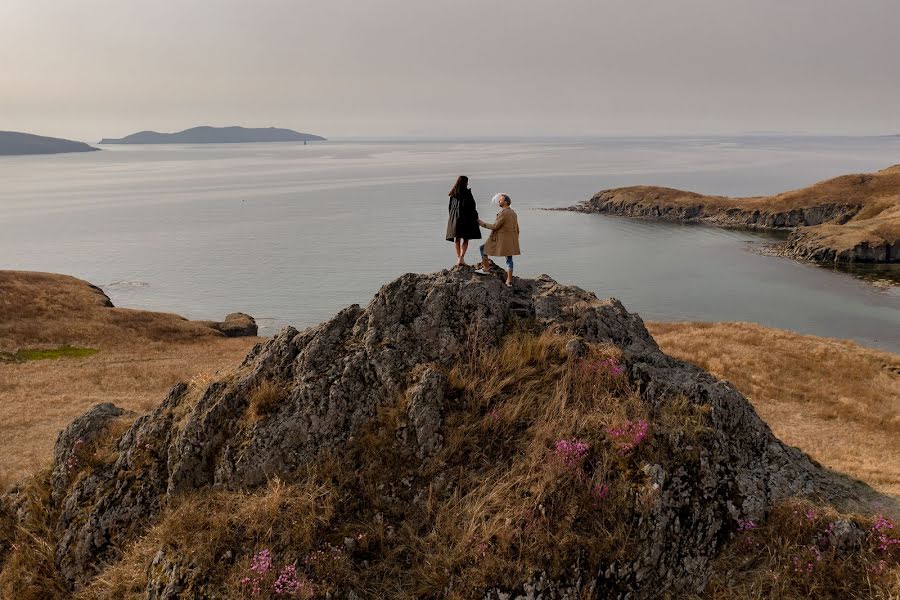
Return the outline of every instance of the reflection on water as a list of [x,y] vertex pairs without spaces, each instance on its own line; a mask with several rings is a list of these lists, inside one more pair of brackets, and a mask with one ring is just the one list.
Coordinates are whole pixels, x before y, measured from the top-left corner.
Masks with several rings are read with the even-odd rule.
[[[406,272],[430,272],[454,263],[452,245],[443,240],[448,190],[459,173],[469,175],[482,218],[493,218],[489,197],[500,191],[510,194],[522,228],[523,256],[515,262],[520,276],[548,273],[557,280],[621,299],[629,309],[653,320],[742,320],[861,342],[900,351],[900,288],[881,290],[838,272],[747,251],[747,246],[772,240],[760,233],[539,210],[573,204],[604,188],[642,183],[669,185],[713,194],[762,195],[798,187],[838,174],[876,170],[900,161],[900,141],[881,138],[741,138],[717,140],[667,138],[550,142],[344,143],[150,147],[115,147],[98,153],[0,159],[0,267],[68,273],[102,285],[117,305],[176,312],[192,318],[219,318],[238,310],[257,316],[269,335],[285,324],[301,327],[317,324],[350,303],[366,303],[381,285]],[[478,255],[474,244],[469,261]]]
[[863,280],[881,286],[896,286],[900,285],[900,263],[886,264],[874,264],[856,263],[858,264],[840,265],[836,265],[828,268],[832,268],[838,271],[846,273]]

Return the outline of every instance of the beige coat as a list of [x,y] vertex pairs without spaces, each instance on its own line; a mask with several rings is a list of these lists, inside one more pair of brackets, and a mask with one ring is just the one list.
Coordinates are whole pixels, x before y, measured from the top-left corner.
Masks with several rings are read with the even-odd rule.
[[516,213],[508,206],[499,212],[493,224],[486,223],[482,225],[492,231],[484,245],[484,253],[488,256],[507,256],[520,255],[519,236],[519,227]]

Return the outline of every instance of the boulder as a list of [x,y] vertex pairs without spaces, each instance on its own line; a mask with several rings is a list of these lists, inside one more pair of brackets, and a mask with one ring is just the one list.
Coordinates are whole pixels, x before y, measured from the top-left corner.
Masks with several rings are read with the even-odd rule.
[[212,321],[201,321],[205,324],[228,337],[235,337],[256,336],[258,332],[258,327],[253,317],[244,313],[237,312],[227,315],[224,321],[220,322]]

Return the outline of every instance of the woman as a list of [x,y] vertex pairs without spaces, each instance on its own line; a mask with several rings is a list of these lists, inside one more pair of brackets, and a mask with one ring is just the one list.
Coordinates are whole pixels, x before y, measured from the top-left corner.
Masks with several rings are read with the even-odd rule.
[[478,224],[478,215],[474,198],[471,191],[468,187],[468,178],[464,176],[459,176],[455,184],[449,193],[449,216],[446,234],[447,241],[455,241],[457,265],[466,265],[464,259],[468,246],[469,239],[481,239],[481,234]]

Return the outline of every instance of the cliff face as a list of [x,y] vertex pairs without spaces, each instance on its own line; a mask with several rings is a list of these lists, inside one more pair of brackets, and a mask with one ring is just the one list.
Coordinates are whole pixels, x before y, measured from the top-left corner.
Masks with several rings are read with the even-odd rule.
[[[532,598],[647,597],[702,591],[718,554],[740,522],[762,519],[777,500],[814,495],[843,508],[865,510],[874,502],[892,503],[863,485],[829,472],[775,438],[740,392],[697,368],[663,354],[638,317],[613,299],[606,300],[543,276],[506,288],[500,276],[479,278],[466,269],[426,275],[407,274],[382,288],[367,307],[350,306],[322,325],[300,332],[290,327],[253,350],[237,371],[202,386],[178,384],[152,413],[135,419],[111,405],[99,405],[66,428],[56,444],[47,511],[54,534],[54,564],[69,589],[90,585],[100,571],[123,560],[139,564],[138,596],[150,598],[227,597],[216,570],[243,561],[253,546],[220,548],[208,565],[193,552],[154,542],[149,529],[187,498],[232,498],[264,488],[270,480],[309,484],[315,472],[317,496],[335,503],[312,513],[323,539],[344,539],[344,547],[324,551],[347,570],[339,578],[320,568],[317,537],[265,533],[285,556],[313,556],[297,563],[330,585],[331,597],[358,598],[363,589],[393,589],[392,595],[433,593],[506,598],[510,592]],[[408,573],[466,543],[480,549],[424,580]],[[365,536],[345,537],[352,526],[383,536],[378,543],[363,547]],[[546,530],[552,533],[533,556],[527,543]],[[6,499],[27,519],[24,492]],[[405,577],[393,582],[383,574],[391,560]],[[479,356],[495,357],[466,371],[459,369]],[[145,555],[127,549],[144,537]],[[522,366],[515,376],[503,373],[513,362]],[[497,566],[476,572],[481,560]],[[630,531],[618,542],[612,531]]]
[[873,174],[845,175],[804,188],[769,197],[737,198],[705,195],[668,188],[645,186],[628,187],[601,191],[588,200],[567,209],[578,212],[596,213],[679,222],[702,223],[715,226],[767,230],[783,230],[793,232],[784,248],[789,256],[826,263],[879,262],[900,262],[900,165]]

